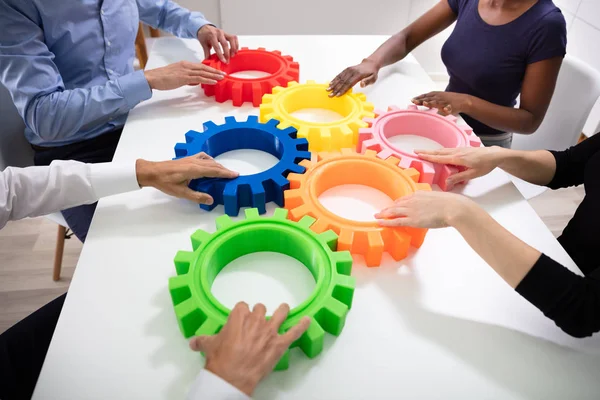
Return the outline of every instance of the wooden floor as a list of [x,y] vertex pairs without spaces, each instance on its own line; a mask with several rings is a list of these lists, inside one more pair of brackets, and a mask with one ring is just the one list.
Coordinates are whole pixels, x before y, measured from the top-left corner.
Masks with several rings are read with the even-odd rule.
[[[0,233],[0,332],[3,332],[18,321],[67,290],[83,245],[74,237],[66,241],[62,277],[59,282],[53,282],[51,276],[57,225],[43,217],[9,223]],[[556,191],[548,191],[530,201],[532,205],[555,236],[558,236],[573,214],[584,195],[583,187]]]

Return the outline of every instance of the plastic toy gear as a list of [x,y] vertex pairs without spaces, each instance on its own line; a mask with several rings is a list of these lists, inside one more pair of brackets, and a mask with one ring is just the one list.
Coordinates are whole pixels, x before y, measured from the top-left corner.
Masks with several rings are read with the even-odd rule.
[[356,184],[368,186],[380,190],[394,200],[419,190],[432,190],[428,184],[418,183],[419,173],[414,168],[402,169],[398,167],[399,160],[393,156],[385,160],[377,158],[375,152],[369,150],[362,154],[357,153],[352,149],[342,149],[341,152],[318,153],[318,161],[314,162],[307,160],[302,161],[301,165],[306,167],[305,174],[289,174],[290,190],[284,191],[285,207],[290,210],[290,218],[296,221],[308,215],[318,220],[310,228],[318,233],[331,229],[339,235],[338,250],[348,250],[355,254],[363,255],[367,266],[378,266],[381,262],[383,251],[388,252],[396,261],[406,257],[410,246],[420,247],[425,237],[427,229],[409,228],[395,228],[381,227],[375,222],[362,222],[345,219],[329,211],[318,201],[318,197],[327,190],[333,187],[346,184]]
[[213,157],[235,149],[251,149],[260,150],[271,154],[280,160],[276,165],[265,171],[251,175],[243,175],[231,180],[205,178],[191,181],[190,189],[210,194],[214,200],[213,205],[200,205],[202,209],[210,211],[219,204],[223,204],[227,215],[237,216],[241,207],[257,207],[261,214],[266,213],[266,203],[273,201],[283,207],[283,191],[289,188],[289,182],[286,178],[289,172],[302,173],[306,169],[296,163],[311,158],[311,153],[307,151],[308,145],[306,139],[297,139],[295,128],[277,129],[278,120],[271,120],[265,123],[259,123],[257,116],[249,116],[247,121],[239,122],[233,117],[225,117],[225,124],[217,125],[210,121],[204,122],[204,132],[188,131],[185,136],[187,143],[177,143],[175,147],[176,159],[204,152]]
[[[276,209],[273,217],[259,217],[257,209],[246,209],[246,220],[234,222],[226,215],[216,218],[217,231],[212,234],[198,229],[191,237],[193,252],[179,251],[174,259],[177,275],[169,279],[169,288],[181,332],[186,338],[196,335],[216,335],[226,322],[230,311],[211,294],[211,287],[216,276],[228,263],[237,258],[253,252],[269,251],[283,253],[300,261],[310,270],[315,280],[315,288],[310,297],[291,311],[281,327],[281,332],[285,332],[298,323],[302,317],[308,316],[312,319],[309,328],[291,347],[300,347],[309,358],[316,357],[323,350],[324,332],[339,336],[344,326],[347,313],[351,307],[356,282],[351,276],[352,258],[349,252],[335,252],[338,237],[332,230],[317,234],[311,231],[310,226],[315,222],[312,217],[304,217],[298,223],[287,219],[287,209]],[[275,369],[286,369],[288,365],[289,351],[284,355]]]
[[[236,55],[230,59],[228,64],[222,63],[215,53],[202,63],[216,69],[223,71],[227,74],[224,79],[220,81],[215,85],[202,85],[206,96],[214,96],[217,102],[222,103],[231,99],[234,106],[240,106],[245,102],[252,102],[254,107],[258,107],[264,94],[270,94],[273,88],[299,79],[299,64],[290,56],[282,55],[280,51],[268,51],[263,48],[252,50],[244,47],[240,49]],[[252,79],[234,77],[229,74],[247,70],[258,70],[268,72],[268,76]]]
[[457,118],[451,115],[445,117],[438,114],[438,109],[420,110],[416,105],[411,105],[405,110],[394,106],[389,107],[387,111],[375,110],[376,118],[364,118],[370,127],[360,129],[357,151],[374,150],[382,160],[392,156],[400,158],[400,168],[414,168],[420,172],[420,182],[438,185],[443,190],[450,190],[446,183],[446,178],[462,169],[458,167],[432,163],[421,159],[411,150],[402,149],[390,143],[389,138],[399,135],[416,135],[431,139],[439,143],[444,147],[454,148],[461,147],[481,147],[481,141],[470,128],[461,126],[456,123]]
[[[366,101],[366,96],[362,93],[355,93],[350,90],[341,97],[330,97],[326,89],[329,84],[318,84],[314,81],[309,80],[304,85],[289,81],[287,88],[277,87],[273,89],[273,94],[263,96],[262,103],[260,107],[260,121],[275,119],[281,121],[279,128],[295,127],[298,131],[298,138],[308,138],[310,151],[332,151],[348,147],[355,147],[357,142],[359,129],[369,127],[363,118],[374,117],[373,111],[374,106]],[[332,122],[310,122],[294,117],[291,113],[306,108],[320,108],[332,110],[342,115],[342,119]]]

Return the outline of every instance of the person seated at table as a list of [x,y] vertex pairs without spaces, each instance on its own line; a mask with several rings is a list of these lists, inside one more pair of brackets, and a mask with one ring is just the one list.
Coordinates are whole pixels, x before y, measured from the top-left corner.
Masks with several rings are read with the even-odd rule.
[[[357,65],[346,68],[332,80],[328,89],[331,96],[341,96],[359,81],[362,87],[375,83],[381,68],[401,60],[421,44],[442,31],[456,21],[454,30],[442,48],[441,56],[451,78],[445,92],[434,91],[417,96],[411,101],[415,104],[438,109],[442,115],[460,114],[487,146],[496,145],[510,149],[513,133],[530,134],[536,131],[542,122],[552,97],[560,68],[566,52],[566,24],[561,11],[549,0],[442,0],[421,17],[382,44],[376,51]],[[514,107],[520,93],[519,109]]]
[[579,276],[514,236],[499,224],[473,201],[457,194],[438,192],[418,192],[414,195],[398,199],[395,204],[376,215],[382,226],[411,226],[427,228],[454,227],[468,243],[501,277],[522,296],[538,308],[560,328],[571,336],[580,337],[590,336],[600,330],[600,215],[600,133],[564,151],[516,151],[497,147],[483,148],[445,149],[433,151],[417,151],[419,157],[432,162],[463,166],[469,169],[448,178],[451,184],[485,175],[497,167],[525,181],[555,189],[584,184],[586,195],[558,240],[584,275]]
[[[188,186],[189,180],[204,177],[235,178],[238,174],[223,167],[205,153],[176,160],[160,162],[150,162],[141,159],[127,163],[108,163],[86,164],[75,161],[53,161],[50,165],[25,168],[7,168],[0,172],[0,230],[8,221],[43,215],[69,207],[96,202],[99,198],[139,189],[146,186],[153,187],[173,196],[185,198],[198,203],[212,204],[213,200],[210,195],[191,190]],[[30,398],[40,371],[66,296],[62,295],[15,325],[0,335],[0,399],[5,400]]]
[[[225,63],[238,51],[238,37],[226,33],[208,22],[201,13],[188,11],[169,0],[97,0],[93,1],[35,0],[0,0],[0,80],[7,88],[25,124],[25,135],[35,150],[34,161],[36,165],[48,165],[54,160],[74,160],[93,163],[111,161],[129,111],[141,102],[152,97],[152,90],[171,90],[185,85],[214,84],[223,77],[223,73],[198,62],[181,61],[159,68],[143,71],[134,71],[133,62],[135,55],[134,43],[140,21],[184,38],[198,38],[207,58],[212,48]],[[61,211],[70,228],[80,240],[84,242],[95,208],[95,203]]]

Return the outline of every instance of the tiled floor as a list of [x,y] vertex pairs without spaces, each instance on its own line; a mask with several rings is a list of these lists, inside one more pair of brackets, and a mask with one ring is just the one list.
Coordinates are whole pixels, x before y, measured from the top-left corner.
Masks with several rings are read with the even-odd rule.
[[[59,282],[53,282],[51,277],[57,226],[52,222],[44,218],[36,218],[10,223],[0,232],[0,330],[1,333],[13,324],[49,301],[66,291],[72,277],[82,245],[75,237],[66,241],[62,277]],[[583,187],[556,191],[548,191],[530,201],[554,235],[558,236],[572,215],[584,195]]]

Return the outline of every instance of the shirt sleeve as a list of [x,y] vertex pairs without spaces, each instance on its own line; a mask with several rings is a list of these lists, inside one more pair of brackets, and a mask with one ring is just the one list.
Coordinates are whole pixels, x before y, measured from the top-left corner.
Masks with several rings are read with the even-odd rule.
[[515,289],[518,293],[543,312],[545,316],[551,319],[566,333],[575,337],[587,337],[600,330],[600,269],[597,269],[589,275],[585,277],[577,275],[547,256],[542,254],[530,271]]
[[447,0],[448,4],[454,13],[454,14],[458,15],[461,10],[463,3],[469,0]]
[[50,51],[44,41],[44,34],[36,9],[28,2],[0,1],[0,78],[11,94],[14,103],[27,127],[45,143],[70,138],[86,127],[96,126],[114,117],[127,113],[140,102],[151,97],[152,92],[142,70],[106,82],[106,84],[87,88],[66,89],[60,73],[53,60],[55,55]]
[[567,38],[566,23],[562,13],[558,8],[543,17],[536,26],[528,47],[527,64],[535,63],[544,60],[556,57],[564,57],[566,53]]
[[564,151],[550,151],[555,158],[556,164],[556,170],[554,176],[551,181],[547,186],[552,189],[557,189],[580,185],[584,183],[584,175],[586,166],[590,158],[600,151],[600,135],[597,134]]
[[250,400],[250,397],[245,394],[218,376],[207,370],[202,369],[192,386],[188,395],[187,400],[203,400],[207,399],[214,400]]
[[78,205],[93,203],[102,197],[135,190],[140,188],[136,176],[135,162],[122,164],[112,163],[86,164],[75,161],[54,161],[48,166],[39,166],[24,168],[17,168],[9,167],[0,172],[0,230],[8,221],[43,215]]
[[187,9],[180,6],[170,0],[137,0],[138,7],[140,18],[143,22],[155,28],[160,28],[176,36],[184,38],[196,38],[198,30],[203,26],[211,23],[207,21],[203,14],[199,12],[192,12]]

